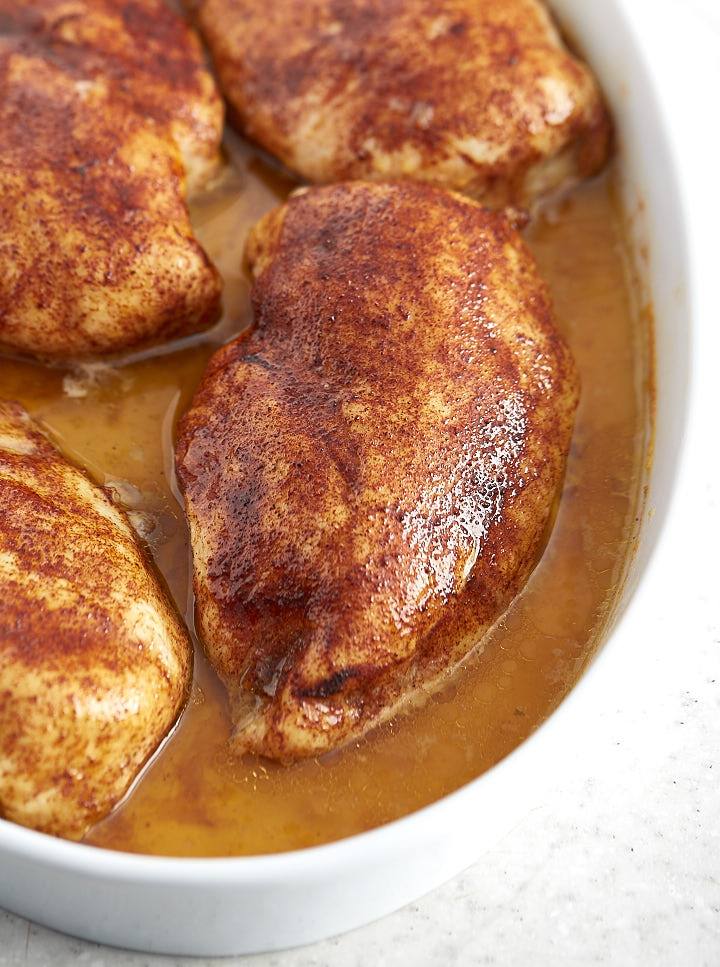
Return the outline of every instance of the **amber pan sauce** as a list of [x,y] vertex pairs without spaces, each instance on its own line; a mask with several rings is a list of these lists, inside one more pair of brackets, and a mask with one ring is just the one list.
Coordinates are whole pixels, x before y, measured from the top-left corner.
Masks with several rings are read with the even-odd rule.
[[[294,849],[330,841],[380,825],[438,799],[481,774],[513,749],[550,714],[582,674],[613,614],[638,534],[650,425],[648,341],[641,314],[634,302],[619,208],[614,201],[612,170],[541,210],[525,233],[553,294],[559,326],[571,345],[582,379],[582,395],[557,521],[545,553],[526,588],[481,647],[425,707],[401,717],[339,752],[284,768],[250,755],[236,760],[227,753],[229,719],[223,690],[196,642],[195,676],[190,700],[178,726],[120,806],[88,834],[86,842],[119,850],[186,856],[247,855]],[[224,317],[211,332],[128,360],[64,370],[29,362],[0,360],[0,397],[19,399],[47,428],[64,451],[101,483],[112,487],[132,513],[180,609],[193,624],[188,534],[173,479],[173,436],[176,419],[188,404],[213,349],[250,325],[249,284],[241,263],[244,240],[251,225],[293,188],[257,154],[232,138],[228,146],[232,163],[191,210],[197,234],[225,277]]]

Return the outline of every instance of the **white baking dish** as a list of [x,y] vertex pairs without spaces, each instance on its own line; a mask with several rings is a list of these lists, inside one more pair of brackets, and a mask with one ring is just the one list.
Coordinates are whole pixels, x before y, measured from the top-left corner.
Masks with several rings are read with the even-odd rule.
[[382,828],[331,845],[267,857],[199,860],[127,855],[64,842],[0,820],[0,906],[66,932],[105,943],[156,952],[215,955],[274,949],[309,942],[355,927],[407,903],[469,865],[542,800],[544,787],[558,769],[572,769],[574,744],[597,723],[615,677],[622,675],[624,655],[653,603],[653,579],[648,566],[669,510],[686,411],[690,348],[690,286],[684,216],[662,112],[644,66],[642,52],[622,0],[554,0],[557,13],[599,75],[617,121],[624,178],[625,203],[638,247],[647,243],[650,258],[641,269],[655,309],[658,399],[655,456],[642,542],[627,585],[622,617],[583,679],[550,719],[509,757],[480,778],[432,806]]

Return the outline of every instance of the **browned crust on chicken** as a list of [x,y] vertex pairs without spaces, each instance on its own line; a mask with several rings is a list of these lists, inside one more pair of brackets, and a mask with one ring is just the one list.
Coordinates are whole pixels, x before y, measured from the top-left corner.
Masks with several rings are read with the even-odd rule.
[[168,601],[125,516],[99,487],[65,460],[18,404],[0,402],[0,816],[57,835],[78,838],[118,802],[173,724],[186,698],[191,672],[191,647],[184,627]]
[[545,192],[597,171],[608,155],[610,124],[598,87],[587,67],[567,51],[543,4],[536,0],[277,0],[272,4],[247,0],[200,0],[197,16],[238,127],[308,181],[327,182],[351,178],[416,177],[470,193],[492,204],[526,204]]
[[169,128],[182,154],[191,191],[201,186],[217,167],[223,122],[223,104],[205,61],[198,37],[185,21],[169,8],[166,0],[22,0],[0,0],[0,35],[12,36],[14,45],[30,55],[48,58],[79,78],[100,80],[111,88],[114,97],[123,99],[142,117],[149,118]]
[[550,298],[520,237],[505,218],[459,196],[418,183],[351,183],[299,192],[258,224],[249,241],[248,254],[254,277],[255,328],[216,353],[179,428],[176,461],[191,528],[199,629],[210,657],[229,689],[235,727],[234,746],[284,760],[320,753],[362,733],[438,685],[516,596],[538,558],[563,472],[577,398],[577,381],[570,353],[554,328]]
[[217,161],[223,114],[196,38],[179,18],[156,0],[128,3],[79,0],[36,0],[21,6],[0,0],[0,279],[0,348],[47,357],[65,358],[118,352],[195,331],[214,323],[219,311],[221,279],[193,235],[185,200],[186,166],[201,182]]

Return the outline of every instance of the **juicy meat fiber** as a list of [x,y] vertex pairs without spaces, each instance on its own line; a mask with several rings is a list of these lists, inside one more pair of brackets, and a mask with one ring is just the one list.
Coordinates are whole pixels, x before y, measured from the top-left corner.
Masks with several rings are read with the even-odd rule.
[[186,633],[149,565],[127,520],[100,488],[63,458],[18,404],[0,402],[0,816],[54,834],[77,839],[116,804],[173,724],[187,695],[191,672],[191,647]]
[[231,116],[240,129],[310,182],[327,182],[349,179],[419,178],[469,193],[492,205],[527,204],[545,192],[597,171],[608,154],[610,124],[598,87],[588,68],[567,51],[544,5],[538,0],[276,0],[272,4],[248,0],[200,0],[197,16],[230,105]]
[[211,660],[230,691],[234,747],[285,760],[317,754],[357,737],[438,686],[520,591],[541,551],[563,474],[577,399],[577,379],[570,354],[554,327],[549,295],[524,244],[506,218],[452,193],[415,182],[385,184],[349,183],[300,191],[256,225],[247,248],[254,279],[255,328],[215,353],[179,430],[176,460],[191,529],[199,630]]
[[67,358],[122,351],[201,329],[214,321],[219,310],[220,278],[192,233],[185,198],[187,177],[193,187],[204,182],[217,163],[223,109],[196,37],[182,20],[159,0],[0,0],[0,348],[46,357]]

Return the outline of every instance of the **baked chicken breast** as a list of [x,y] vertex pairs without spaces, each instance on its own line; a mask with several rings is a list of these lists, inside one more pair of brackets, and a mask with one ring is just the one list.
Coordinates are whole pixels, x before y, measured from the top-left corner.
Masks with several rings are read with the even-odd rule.
[[223,110],[197,40],[185,23],[159,0],[32,0],[18,4],[13,0],[0,0],[0,339],[0,349],[52,358],[70,358],[117,352],[191,332],[213,323],[219,311],[220,277],[193,235],[185,198],[188,173],[193,184],[201,184],[217,162]]
[[190,192],[202,186],[217,168],[223,120],[223,104],[213,78],[205,64],[204,56],[198,37],[183,19],[170,9],[166,0],[21,0],[0,0],[0,35],[13,36],[15,46],[49,59],[85,80],[96,79],[111,89],[114,96],[124,99],[137,113],[168,127],[181,152]]
[[18,404],[0,402],[0,814],[9,820],[63,837],[78,838],[117,803],[175,722],[187,694],[191,671],[191,647],[185,630],[148,563],[125,516],[87,476],[65,460]]
[[417,182],[353,183],[301,190],[257,224],[247,246],[253,275],[254,329],[216,352],[179,427],[176,461],[191,530],[198,626],[208,654],[228,689],[234,726],[233,747],[285,761],[322,753],[362,734],[438,687],[519,592],[542,551],[564,470],[579,389],[571,356],[555,328],[549,296],[526,246],[506,218],[458,195]]
[[588,68],[568,52],[544,5],[538,0],[278,0],[269,4],[252,0],[199,0],[197,18],[210,49],[237,127],[309,182],[328,182],[346,179],[418,178],[469,193],[492,205],[527,204],[546,192],[595,172],[607,157],[610,126],[598,87]]

